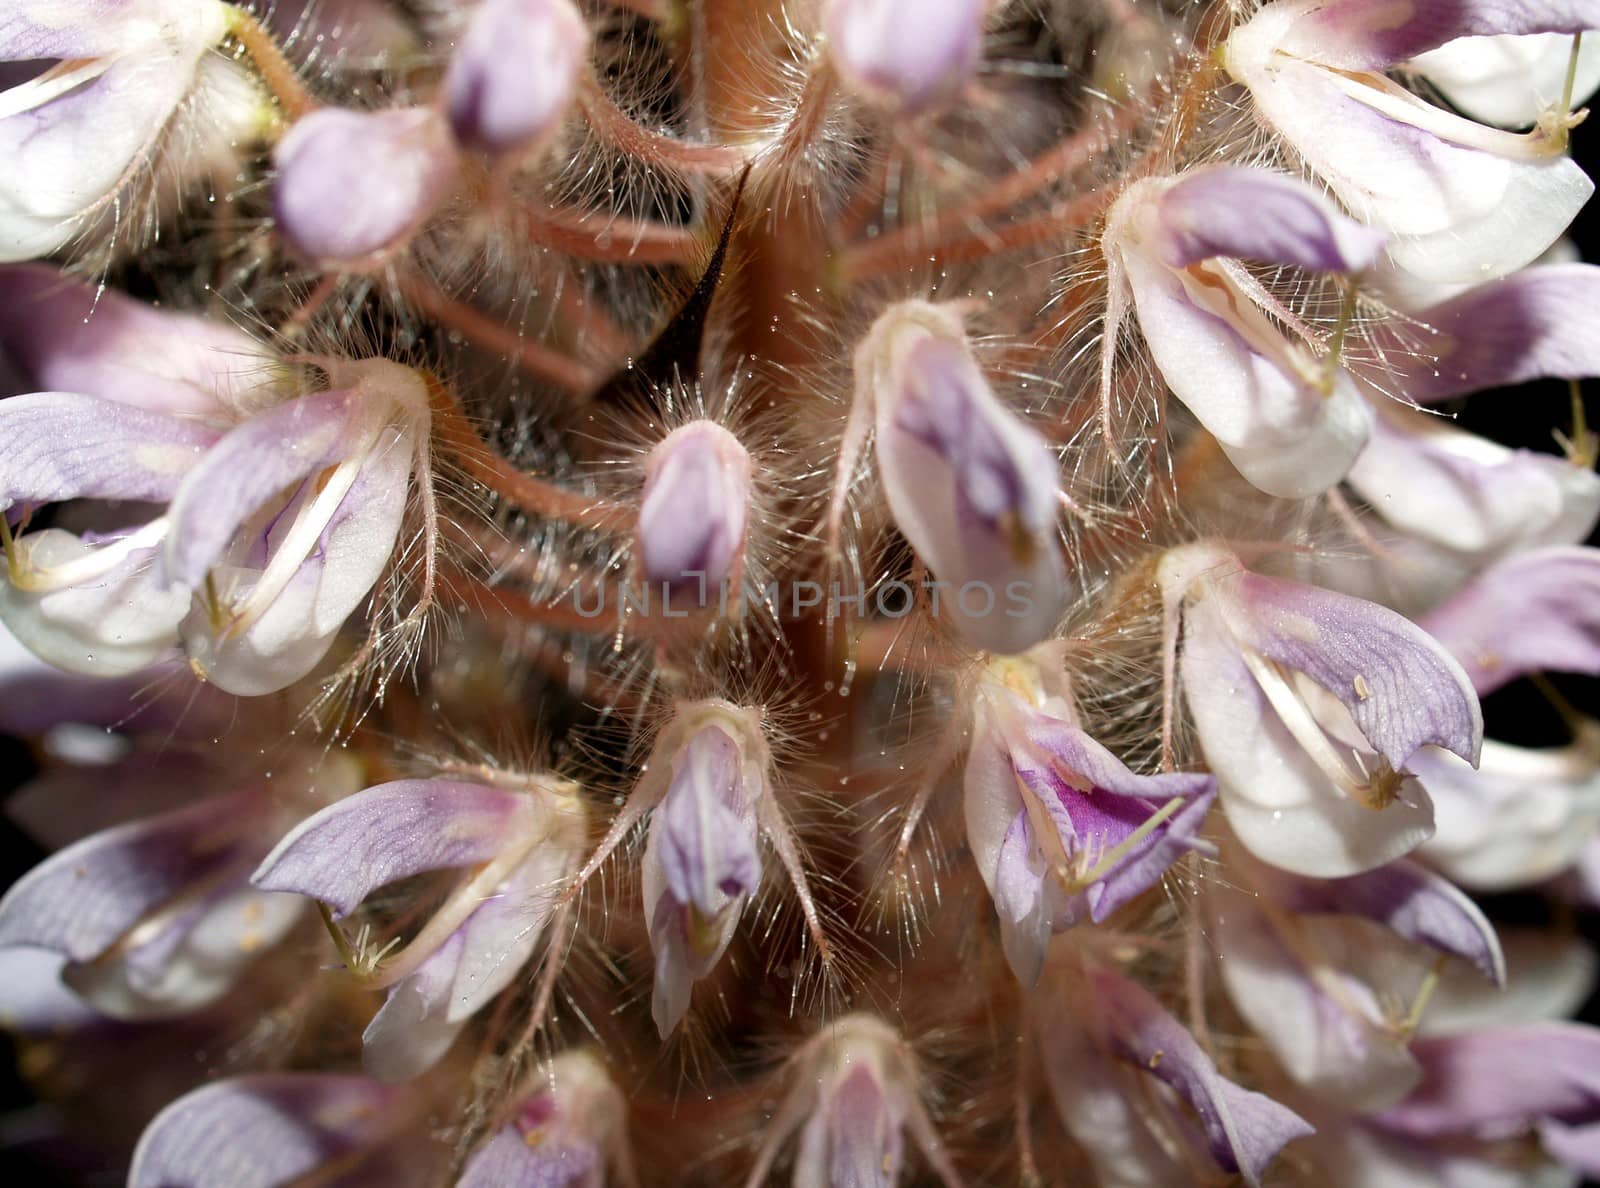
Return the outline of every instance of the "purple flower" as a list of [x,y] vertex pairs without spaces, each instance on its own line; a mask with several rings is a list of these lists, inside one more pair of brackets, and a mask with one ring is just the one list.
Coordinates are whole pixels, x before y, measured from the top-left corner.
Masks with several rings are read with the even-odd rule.
[[428,871],[465,868],[473,870],[399,953],[358,954],[365,964],[350,972],[391,993],[362,1036],[367,1069],[384,1080],[404,1080],[422,1073],[442,1056],[468,1019],[510,984],[534,951],[579,858],[583,837],[583,811],[570,784],[531,777],[524,792],[441,780],[403,780],[368,788],[309,817],[280,841],[250,879],[257,888],[305,894],[327,905],[336,917],[348,916],[375,888]]
[[1476,696],[1461,666],[1425,632],[1393,611],[1361,599],[1243,571],[1234,557],[1204,544],[1168,553],[1160,579],[1173,614],[1183,602],[1182,688],[1208,764],[1216,775],[1228,821],[1247,849],[1273,866],[1313,877],[1340,877],[1379,867],[1414,849],[1432,833],[1432,810],[1423,787],[1407,773],[1405,764],[1424,746],[1438,746],[1476,763],[1483,724]]
[[277,146],[274,157],[278,172],[273,188],[273,210],[280,232],[296,250],[325,267],[361,268],[402,247],[450,193],[458,178],[456,152],[445,117],[431,108],[414,107],[375,112],[322,109],[300,118]]
[[822,16],[830,60],[841,77],[858,93],[902,115],[920,115],[952,100],[975,75],[981,56],[986,0],[825,0]]
[[623,1183],[635,1182],[626,1136],[627,1102],[599,1059],[584,1050],[559,1056],[539,1073],[540,1087],[516,1103],[509,1120],[472,1154],[455,1188],[604,1188],[607,1163],[615,1164]]
[[761,1154],[745,1183],[751,1188],[764,1183],[779,1146],[796,1128],[800,1130],[792,1182],[795,1188],[827,1188],[846,1184],[856,1188],[892,1188],[901,1181],[905,1152],[905,1133],[908,1129],[931,1169],[946,1188],[954,1188],[960,1182],[920,1098],[920,1083],[914,1053],[890,1027],[870,1015],[854,1013],[829,1024],[798,1053],[793,1088],[777,1112]]
[[643,863],[645,913],[657,964],[652,1012],[663,1038],[672,1032],[688,1008],[692,983],[715,967],[730,942],[744,904],[759,883],[761,872],[755,804],[764,792],[762,773],[748,769],[740,744],[717,724],[701,727],[670,760],[673,774],[667,791],[652,817]]
[[581,15],[570,0],[483,0],[472,13],[444,82],[444,105],[455,139],[464,146],[494,155],[530,149],[552,136],[572,106],[587,58],[590,35]]
[[0,155],[8,164],[0,180],[0,261],[24,260],[49,254],[106,219],[130,176],[148,165],[178,121],[200,132],[186,109],[200,103],[207,109],[211,135],[218,144],[259,131],[264,110],[254,88],[209,52],[230,32],[230,6],[212,0],[16,0],[0,23],[0,62],[55,60],[52,68],[0,94]]
[[857,408],[874,411],[878,465],[894,521],[943,589],[940,616],[948,615],[975,644],[991,651],[1016,654],[1038,643],[1053,633],[1066,603],[1066,579],[1057,530],[1059,492],[1056,460],[1044,438],[1007,410],[987,383],[972,354],[959,318],[951,308],[911,300],[891,307],[874,324],[855,355]]
[[396,1103],[396,1091],[363,1078],[305,1073],[278,1073],[229,1079],[205,1085],[171,1103],[148,1125],[135,1151],[127,1188],[206,1188],[224,1183],[233,1188],[279,1188],[380,1141],[392,1124],[389,1116]]
[[1102,348],[1102,404],[1107,416],[1118,328],[1130,295],[1154,363],[1170,388],[1218,442],[1247,481],[1271,494],[1293,499],[1319,493],[1343,478],[1366,440],[1370,416],[1351,378],[1340,368],[1312,355],[1309,342],[1289,340],[1273,316],[1281,312],[1239,261],[1289,265],[1316,271],[1354,273],[1371,266],[1382,248],[1383,236],[1343,216],[1320,194],[1295,179],[1257,169],[1212,166],[1172,179],[1147,180],[1131,186],[1111,209],[1103,241],[1111,303]]
[[1488,128],[1432,105],[1384,77],[1384,70],[1462,35],[1577,31],[1600,22],[1600,11],[1590,4],[1507,6],[1484,0],[1449,5],[1415,4],[1400,12],[1385,0],[1282,0],[1264,7],[1230,34],[1224,49],[1227,70],[1250,91],[1258,118],[1289,141],[1341,201],[1361,220],[1391,233],[1390,258],[1403,269],[1429,281],[1476,281],[1507,273],[1533,259],[1560,234],[1594,188],[1581,169],[1567,156],[1565,112],[1527,137]]
[[300,917],[302,904],[291,897],[253,891],[245,880],[262,851],[260,835],[273,829],[273,805],[260,787],[250,786],[144,819],[106,829],[66,847],[29,872],[0,899],[0,949],[26,947],[59,953],[65,960],[61,979],[104,1015],[125,1019],[157,1018],[191,1011],[219,999],[255,957],[282,938]]
[[708,591],[727,585],[735,589],[741,584],[751,489],[750,455],[733,435],[712,421],[698,420],[673,431],[652,449],[646,463],[637,534],[641,578],[650,584],[664,583],[673,594],[694,587],[703,602],[717,600]]
[[1050,936],[1085,920],[1100,921],[1159,882],[1166,870],[1187,851],[1210,849],[1197,835],[1216,792],[1214,778],[1201,774],[1136,775],[1079,727],[1068,697],[1048,694],[1039,671],[1027,658],[993,662],[982,680],[965,780],[965,803],[968,843],[998,912],[1005,951],[1017,977],[1029,986],[1038,980]]
[[[1139,984],[1105,970],[1092,970],[1072,992],[1066,1011],[1055,1005],[1036,1015],[1033,1030],[1062,1123],[1109,1182],[1171,1184],[1194,1183],[1193,1168],[1183,1152],[1258,1186],[1265,1169],[1285,1145],[1311,1132],[1311,1127],[1292,1111],[1260,1093],[1249,1091],[1221,1076],[1192,1036]],[[1199,1123],[1199,1133],[1179,1109],[1181,1102]]]
[[56,528],[23,535],[7,548],[7,581],[0,585],[0,615],[21,640],[51,662],[74,671],[114,675],[147,665],[180,639],[197,671],[222,688],[245,696],[275,691],[302,677],[322,659],[337,632],[387,568],[401,528],[412,475],[426,457],[427,395],[416,373],[384,361],[370,360],[333,369],[348,387],[286,401],[249,417],[226,432],[195,420],[73,393],[38,393],[0,401],[0,431],[14,446],[0,467],[0,509],[78,499],[113,499],[168,504],[164,515],[108,534],[78,537]]
[[1460,661],[1480,695],[1486,695],[1519,676],[1539,669],[1600,675],[1600,548],[1543,548],[1512,555],[1487,569],[1422,619],[1420,624]]
[[1345,1108],[1378,1109],[1404,1098],[1421,1076],[1408,1048],[1435,978],[1434,953],[1459,958],[1497,986],[1505,983],[1505,965],[1496,933],[1471,900],[1445,880],[1403,860],[1367,873],[1331,880],[1313,880],[1275,872],[1234,853],[1241,889],[1211,889],[1209,919],[1221,977],[1236,1008],[1297,1084]]

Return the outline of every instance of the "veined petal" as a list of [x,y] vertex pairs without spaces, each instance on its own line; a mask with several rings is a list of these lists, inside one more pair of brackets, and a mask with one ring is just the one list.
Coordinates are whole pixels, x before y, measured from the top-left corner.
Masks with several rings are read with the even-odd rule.
[[1381,254],[1386,236],[1347,217],[1317,191],[1300,180],[1264,169],[1215,165],[1185,173],[1157,197],[1155,241],[1165,264],[1177,270],[1214,257],[1229,257],[1271,264],[1293,265],[1317,271],[1358,272],[1374,265]]
[[540,806],[528,795],[478,785],[442,780],[403,780],[370,787],[312,815],[284,837],[260,865],[250,881],[260,889],[297,892],[327,904],[339,916],[348,915],[377,887],[426,871],[485,864],[536,824]]
[[208,570],[222,558],[237,530],[267,502],[301,479],[348,456],[358,445],[365,412],[359,391],[333,391],[304,396],[281,404],[252,417],[221,438],[189,473],[173,500],[169,515],[172,524],[164,559],[169,580],[195,590],[203,585]]
[[62,983],[61,975],[67,960],[62,954],[48,949],[17,946],[0,949],[0,1025],[23,1036],[44,1035],[94,1026],[101,1017]]
[[1260,117],[1286,137],[1359,220],[1392,233],[1391,258],[1410,273],[1432,281],[1475,281],[1503,275],[1532,260],[1559,236],[1594,189],[1584,172],[1565,156],[1446,113],[1353,62],[1362,56],[1357,36],[1294,49],[1289,30],[1299,14],[1327,15],[1309,2],[1271,5],[1229,36],[1227,69],[1249,88]]
[[1195,722],[1208,766],[1218,777],[1225,814],[1238,837],[1253,854],[1276,867],[1315,877],[1340,877],[1381,866],[1413,850],[1432,833],[1432,807],[1421,785],[1408,779],[1381,813],[1342,792],[1293,736],[1269,702],[1244,659],[1219,608],[1207,597],[1191,603],[1185,611],[1181,673],[1186,703]]
[[1439,746],[1475,763],[1482,738],[1482,716],[1473,688],[1458,662],[1427,633],[1399,614],[1377,604],[1302,584],[1242,571],[1230,579],[1229,624],[1241,644],[1261,656],[1304,675],[1343,704],[1368,743],[1397,771],[1423,745]]
[[1576,263],[1540,265],[1473,288],[1419,312],[1415,317],[1432,331],[1410,349],[1386,350],[1386,358],[1401,369],[1397,384],[1408,399],[1427,404],[1460,395],[1546,377],[1582,379],[1600,375],[1600,329],[1581,313],[1600,299],[1600,266]]
[[1422,625],[1462,663],[1478,692],[1484,696],[1523,674],[1538,670],[1600,674],[1600,549],[1578,547],[1540,549],[1517,553],[1495,564],[1422,620]]
[[138,406],[150,412],[212,418],[228,410],[246,411],[268,395],[281,376],[275,355],[249,335],[219,320],[152,307],[111,290],[101,290],[77,281],[46,265],[25,264],[0,267],[0,346],[26,372],[35,387]]
[[276,147],[274,158],[278,173],[273,189],[273,209],[280,231],[296,249],[316,262],[355,265],[402,245],[448,195],[457,178],[456,153],[444,115],[432,108],[414,107],[372,113],[323,108],[299,119]]
[[1486,740],[1478,770],[1443,752],[1425,752],[1415,757],[1413,767],[1434,797],[1438,832],[1422,847],[1422,855],[1451,878],[1477,891],[1494,892],[1533,886],[1571,868],[1600,833],[1600,764],[1591,739],[1558,749],[1530,750]]
[[364,1078],[303,1073],[281,1073],[237,1078],[206,1085],[169,1104],[148,1126],[135,1150],[128,1188],[204,1188],[222,1183],[234,1188],[278,1188],[378,1138],[394,1100],[394,1091]]
[[1090,974],[1095,1005],[1109,1052],[1142,1072],[1168,1085],[1193,1109],[1205,1133],[1212,1156],[1223,1170],[1241,1172],[1250,1182],[1258,1182],[1263,1171],[1285,1145],[1313,1130],[1300,1116],[1262,1094],[1246,1090],[1222,1077],[1189,1032],[1137,983],[1103,970]]
[[737,742],[717,726],[706,726],[696,733],[673,761],[674,777],[653,819],[652,837],[659,833],[658,853],[666,888],[679,903],[693,906],[708,917],[715,915],[733,898],[753,891],[760,878],[760,860],[756,842],[756,823],[751,798],[744,785],[743,757]]
[[590,1052],[580,1050],[558,1056],[529,1082],[537,1088],[515,1104],[510,1122],[474,1153],[454,1188],[602,1188],[609,1163],[627,1183],[633,1181],[626,1153],[626,1101],[605,1068]]
[[464,1168],[455,1188],[582,1188],[603,1182],[593,1178],[601,1170],[598,1150],[591,1144],[542,1141],[534,1146],[513,1126],[502,1128],[475,1152]]
[[1600,475],[1552,455],[1510,449],[1452,426],[1446,419],[1384,403],[1377,408],[1371,437],[1345,479],[1382,518],[1411,535],[1462,552],[1491,555],[1506,549],[1581,542],[1600,518]]
[[58,852],[23,876],[0,900],[0,946],[25,945],[53,949],[80,963],[95,959],[120,940],[148,914],[238,863],[249,861],[248,834],[262,819],[265,799],[254,787],[95,834]]
[[0,437],[7,445],[0,463],[0,511],[19,503],[44,504],[79,498],[122,499],[165,503],[220,435],[194,422],[128,405],[66,392],[39,392],[0,400]]
[[433,1066],[447,1051],[467,1020],[450,1018],[451,994],[465,939],[459,930],[430,955],[415,972],[395,984],[363,1033],[362,1066],[368,1074],[389,1084],[412,1080]]
[[183,641],[190,658],[209,681],[238,695],[256,695],[280,689],[308,674],[325,655],[340,627],[359,607],[390,564],[403,523],[418,431],[390,426],[379,434],[312,551],[273,588],[273,561],[284,571],[294,562],[287,533],[261,571],[223,568],[217,571],[218,587],[230,601],[233,618],[218,628],[198,604],[183,625]]
[[[1411,59],[1406,68],[1426,78],[1456,109],[1481,122],[1508,128],[1528,128],[1562,99],[1572,46],[1572,37],[1559,32],[1459,37]],[[1581,45],[1572,95],[1573,106],[1582,106],[1600,85],[1600,44],[1591,39]]]

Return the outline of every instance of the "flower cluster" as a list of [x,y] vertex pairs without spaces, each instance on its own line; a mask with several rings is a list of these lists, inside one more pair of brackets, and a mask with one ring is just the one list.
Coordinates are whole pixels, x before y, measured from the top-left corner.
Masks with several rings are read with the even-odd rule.
[[[1600,903],[1600,729],[1545,676],[1600,673],[1600,478],[1578,384],[1600,374],[1600,274],[1562,238],[1594,187],[1571,153],[1600,64],[1600,0],[277,0],[8,0],[0,44],[0,727],[32,756],[8,811],[48,855],[0,896],[0,1013],[50,1109],[35,1154],[149,1188],[917,1184],[1550,1187],[1600,1175],[1600,1030],[1568,1021],[1593,988],[1597,961],[1567,920]],[[1573,386],[1559,452],[1508,448],[1455,422],[1464,398],[1535,379]],[[1544,692],[1563,746],[1513,746],[1479,698],[1515,684]],[[1560,926],[1503,926],[1484,893],[1543,895]]]

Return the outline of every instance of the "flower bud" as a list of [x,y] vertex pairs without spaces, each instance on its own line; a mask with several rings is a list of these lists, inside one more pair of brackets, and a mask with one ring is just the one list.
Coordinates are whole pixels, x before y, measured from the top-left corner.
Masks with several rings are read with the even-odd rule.
[[298,120],[279,145],[274,158],[278,171],[273,191],[274,214],[283,237],[298,251],[321,264],[356,266],[403,245],[447,195],[457,175],[455,150],[443,118],[432,109],[416,107],[368,113],[334,109],[316,111]]
[[982,54],[984,0],[828,0],[822,14],[832,63],[852,89],[899,114],[918,115],[952,99],[974,76]]
[[914,301],[893,306],[879,318],[856,353],[857,401],[868,400],[875,413],[878,465],[896,525],[935,578],[942,596],[933,613],[954,619],[970,641],[992,652],[1021,652],[1047,638],[1056,627],[1065,604],[1065,576],[1056,526],[1059,492],[1056,459],[1042,436],[1004,407],[973,358],[959,319],[947,308]]
[[552,133],[572,105],[588,49],[588,30],[571,0],[484,0],[474,12],[444,82],[445,111],[456,139],[461,145],[494,155],[533,146]]
[[638,546],[641,574],[647,583],[663,583],[671,591],[698,585],[702,604],[708,600],[705,589],[740,581],[751,490],[751,462],[745,449],[731,433],[709,420],[698,420],[673,431],[652,450],[648,459],[638,526]]

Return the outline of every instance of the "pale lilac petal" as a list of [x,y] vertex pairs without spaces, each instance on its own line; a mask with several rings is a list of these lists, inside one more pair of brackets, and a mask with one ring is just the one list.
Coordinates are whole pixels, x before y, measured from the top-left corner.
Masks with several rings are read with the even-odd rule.
[[1477,977],[1467,976],[1459,969],[1444,969],[1419,1025],[1418,1034],[1429,1036],[1447,1035],[1508,1024],[1566,1021],[1577,1014],[1596,987],[1597,960],[1595,951],[1581,938],[1530,928],[1508,928],[1501,931],[1508,972],[1505,986],[1496,986]]
[[912,116],[950,101],[972,79],[981,58],[985,5],[983,0],[826,0],[821,17],[830,57],[836,69],[854,89],[884,105]]
[[239,528],[269,500],[308,475],[343,459],[355,445],[355,429],[361,422],[363,392],[357,390],[318,393],[291,400],[252,417],[221,438],[189,472],[173,500],[169,513],[171,524],[164,560],[170,580],[196,590],[203,584],[208,570],[222,557]]
[[1291,265],[1318,271],[1357,272],[1372,266],[1381,254],[1386,235],[1348,218],[1315,189],[1297,179],[1263,169],[1219,165],[1186,173],[1157,199],[1160,249],[1166,264],[1178,270],[1212,257],[1231,257],[1263,263]]
[[402,780],[375,786],[350,796],[309,817],[282,839],[256,870],[250,881],[260,889],[295,892],[324,902],[339,916],[348,915],[376,888],[425,871],[476,865],[493,859],[528,823],[535,804],[528,796],[483,786],[442,780]]
[[760,860],[756,842],[756,820],[749,796],[745,793],[742,754],[735,740],[718,727],[708,726],[697,732],[674,762],[674,774],[668,792],[656,812],[653,835],[659,831],[658,851],[667,889],[679,904],[692,905],[707,917],[715,916],[732,898],[752,892],[760,879]]
[[362,1036],[362,1067],[369,1075],[387,1083],[401,1083],[421,1075],[441,1059],[463,1027],[466,1020],[451,1020],[448,1008],[464,940],[459,931],[451,936],[413,973],[391,987],[384,1004],[372,1018]]
[[802,1132],[796,1156],[795,1188],[850,1185],[854,1188],[892,1188],[899,1180],[904,1158],[903,1109],[895,1110],[896,1103],[869,1066],[861,1063],[841,1078],[822,1109],[813,1114]]
[[277,1073],[231,1079],[203,1086],[170,1104],[148,1126],[135,1149],[128,1188],[278,1188],[381,1137],[394,1103],[394,1091],[364,1078],[306,1073]]
[[1424,1081],[1409,1098],[1384,1112],[1378,1119],[1385,1128],[1425,1137],[1463,1135],[1493,1138],[1530,1128],[1547,1119],[1575,1126],[1600,1120],[1600,1029],[1577,1024],[1542,1023],[1494,1028],[1416,1040],[1412,1049],[1425,1071]]
[[443,115],[430,108],[406,108],[377,112],[359,112],[325,108],[298,119],[277,147],[274,158],[278,171],[273,190],[273,207],[279,230],[297,250],[316,261],[331,264],[357,264],[402,245],[448,196],[458,177],[455,153]]
[[1401,860],[1372,871],[1327,881],[1282,876],[1273,883],[1273,899],[1282,908],[1306,914],[1332,913],[1359,916],[1380,923],[1404,939],[1459,957],[1473,965],[1488,981],[1504,986],[1505,962],[1495,930],[1474,902],[1447,880],[1411,862]]
[[[0,262],[24,261],[52,253],[95,224],[119,192],[130,170],[148,158],[194,81],[197,63],[205,45],[174,48],[160,46],[103,61],[67,60],[47,73],[0,94],[0,156],[8,165],[0,175]],[[203,6],[215,16],[222,6]],[[83,79],[75,85],[67,76]]]
[[[733,581],[744,552],[751,491],[751,465],[748,453],[733,435],[712,421],[697,421],[672,432],[652,450],[647,461],[637,532],[641,579],[649,583],[714,591]],[[706,601],[716,601],[716,594],[707,592]]]
[[1392,405],[1378,407],[1371,437],[1345,480],[1384,520],[1411,535],[1463,553],[1487,554],[1548,544],[1574,544],[1586,538],[1600,516],[1600,475],[1555,456],[1511,449],[1454,427],[1448,420]]
[[1502,34],[1575,33],[1600,27],[1600,5],[1591,0],[1542,0],[1537,4],[1508,4],[1487,0],[1410,0],[1401,10],[1383,0],[1292,0],[1273,6],[1284,10],[1278,19],[1285,30],[1280,43],[1286,51],[1316,57],[1348,70],[1380,70],[1460,37]]
[[25,1036],[46,1035],[96,1025],[101,1017],[62,983],[62,972],[68,958],[53,950],[23,946],[0,948],[0,1026]]
[[599,1151],[591,1144],[540,1143],[534,1147],[512,1126],[502,1128],[471,1156],[454,1188],[586,1188],[601,1182],[594,1178],[599,1166]]
[[1600,548],[1542,548],[1514,554],[1474,578],[1467,586],[1424,618],[1421,624],[1459,660],[1482,696],[1529,672],[1543,670],[1600,675]]
[[41,392],[0,400],[0,437],[7,445],[0,463],[0,510],[19,504],[45,504],[79,498],[122,499],[155,502],[169,501],[185,476],[220,437],[216,431],[190,421],[128,405],[71,393]]
[[[1510,128],[1531,128],[1544,112],[1558,105],[1564,92],[1573,38],[1560,32],[1459,37],[1413,58],[1405,68],[1422,76],[1457,110],[1484,123]],[[1600,85],[1600,44],[1591,37],[1581,45],[1572,96],[1573,106],[1582,106]]]
[[1300,1116],[1262,1094],[1246,1090],[1222,1077],[1189,1032],[1138,984],[1103,970],[1091,974],[1096,1004],[1111,1052],[1141,1071],[1169,1085],[1194,1111],[1204,1129],[1212,1155],[1225,1171],[1241,1171],[1255,1182],[1284,1145],[1313,1130]]
[[[1387,986],[1381,976],[1368,983],[1365,957],[1376,950],[1377,930],[1352,931],[1344,920],[1328,918],[1317,921],[1288,919],[1297,943],[1293,948],[1248,895],[1217,891],[1210,915],[1211,936],[1221,956],[1217,967],[1231,1002],[1253,1031],[1267,1043],[1279,1065],[1300,1086],[1331,1103],[1359,1111],[1381,1108],[1402,1099],[1420,1080],[1420,1070],[1374,994],[1375,986],[1403,993],[1415,987],[1408,985]],[[1417,962],[1416,979],[1421,980],[1428,962]],[[1307,968],[1305,954],[1315,959],[1316,969]]]
[[17,0],[0,17],[0,61],[63,58],[94,58],[157,46],[163,42],[204,44],[221,37],[222,5],[203,0]]
[[204,882],[250,860],[250,831],[262,821],[263,799],[254,788],[213,798],[179,810],[98,833],[55,854],[20,878],[0,901],[0,946],[25,945],[53,949],[80,963],[100,956],[150,912]]
[[[415,431],[389,427],[360,466],[354,482],[325,529],[319,547],[296,570],[286,585],[248,629],[238,633],[218,632],[198,602],[181,628],[184,645],[193,666],[215,685],[236,695],[251,696],[278,691],[309,673],[326,653],[344,622],[356,612],[390,564],[404,520],[416,440]],[[247,601],[261,575],[223,565],[212,571],[220,588]],[[248,538],[235,541],[236,549],[252,547]]]
[[444,103],[455,138],[463,145],[491,153],[502,153],[535,145],[556,131],[573,103],[589,46],[588,26],[570,0],[486,0],[474,10],[444,80]]
[[1581,1126],[1570,1126],[1554,1121],[1547,1121],[1538,1127],[1539,1136],[1546,1153],[1565,1166],[1591,1176],[1600,1175],[1600,1122]]
[[1572,867],[1600,833],[1600,767],[1592,741],[1584,740],[1563,748],[1531,750],[1487,740],[1477,771],[1459,759],[1440,752],[1423,752],[1413,759],[1413,768],[1428,787],[1436,805],[1437,833],[1420,850],[1427,861],[1461,884],[1482,892],[1508,891],[1541,883]]
[[1591,308],[1600,300],[1600,266],[1575,263],[1538,266],[1476,287],[1415,314],[1418,321],[1433,331],[1420,337],[1410,333],[1411,351],[1386,352],[1386,358],[1401,369],[1398,386],[1407,399],[1426,404],[1477,391],[1548,377],[1579,379],[1600,375],[1600,327],[1573,312]]
[[892,308],[879,319],[856,355],[857,382],[875,405],[878,465],[895,523],[940,585],[939,617],[951,619],[975,644],[1003,654],[1024,651],[1053,633],[1066,604],[1066,578],[1056,526],[1060,488],[1056,460],[1044,438],[1003,406],[971,355],[957,320],[943,308],[910,302]]
[[983,868],[999,918],[1002,943],[1010,967],[1022,986],[1035,986],[1041,974],[1061,897],[1048,870],[1025,813],[1019,810],[1004,838],[993,869]]
[[76,393],[144,408],[151,412],[215,418],[224,409],[243,409],[266,396],[281,377],[275,355],[244,332],[215,319],[154,308],[109,289],[103,291],[70,278],[51,267],[30,264],[0,267],[0,344],[39,389]]
[[1432,833],[1432,807],[1421,784],[1406,780],[1392,804],[1378,812],[1344,793],[1293,737],[1261,691],[1213,597],[1193,602],[1184,613],[1180,678],[1208,765],[1218,778],[1224,811],[1236,834],[1252,853],[1276,867],[1314,877],[1340,877],[1383,865],[1411,851]]
[[1440,282],[1472,282],[1503,275],[1534,259],[1563,232],[1594,188],[1584,172],[1564,154],[1531,155],[1509,137],[1433,107],[1377,75],[1349,73],[1351,41],[1328,41],[1304,52],[1288,49],[1288,29],[1306,4],[1270,4],[1228,37],[1227,69],[1249,88],[1259,117],[1286,138],[1358,220],[1391,233],[1390,255],[1394,262],[1422,279]]
[[149,931],[143,923],[136,932],[137,942],[115,950],[90,963],[68,965],[63,974],[65,983],[103,1014],[119,1020],[138,1021],[171,1018],[211,1005],[228,993],[256,960],[286,937],[301,920],[308,905],[301,897],[259,892],[242,885],[248,862],[239,866],[230,883],[196,896],[183,912],[157,912],[160,927]]
[[[158,579],[155,549],[135,549],[115,567],[91,579],[56,589],[30,592],[0,579],[0,617],[14,636],[39,657],[66,671],[92,677],[121,677],[143,670],[170,653],[178,641],[178,626],[188,612],[191,598],[187,589],[165,590]],[[48,569],[93,561],[98,549],[66,531],[52,528],[26,533],[14,546],[20,563],[32,569]]]
[[1130,1081],[1137,1075],[1098,1049],[1084,1027],[1068,1022],[1056,1026],[1053,1022],[1035,1029],[1040,1056],[1057,1112],[1065,1129],[1088,1158],[1101,1188],[1193,1188],[1194,1174],[1174,1151],[1170,1135],[1159,1135],[1152,1129],[1150,1115]]
[[1234,595],[1247,613],[1230,621],[1241,643],[1269,660],[1303,674],[1343,703],[1368,743],[1398,771],[1423,746],[1436,745],[1475,762],[1482,737],[1482,715],[1471,684],[1460,666],[1429,634],[1397,613],[1371,602],[1310,586],[1251,573],[1237,576]]
[[1173,393],[1216,440],[1243,477],[1258,489],[1285,498],[1301,498],[1320,493],[1343,478],[1366,443],[1371,415],[1349,377],[1340,371],[1330,377],[1290,343],[1227,279],[1212,269],[1177,271],[1144,249],[1122,249],[1119,268],[1131,292],[1141,331],[1157,369]]

